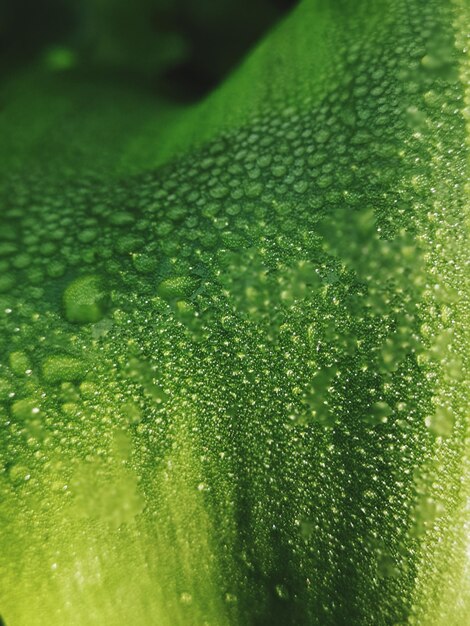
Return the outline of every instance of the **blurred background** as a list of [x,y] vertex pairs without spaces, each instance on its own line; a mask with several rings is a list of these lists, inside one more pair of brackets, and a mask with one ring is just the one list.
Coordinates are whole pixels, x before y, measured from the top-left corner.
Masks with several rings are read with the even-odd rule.
[[95,81],[124,81],[179,102],[192,102],[206,94],[223,79],[253,45],[289,11],[296,5],[298,0],[0,0],[0,74],[3,80],[10,74],[30,65],[43,64],[51,70],[75,72]]

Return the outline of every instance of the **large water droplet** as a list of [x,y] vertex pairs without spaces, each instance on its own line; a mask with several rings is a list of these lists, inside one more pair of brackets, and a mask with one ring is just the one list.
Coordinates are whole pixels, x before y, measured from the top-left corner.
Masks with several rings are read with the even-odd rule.
[[63,300],[65,311],[65,315],[68,321],[76,323],[89,323],[98,322],[103,316],[107,307],[108,299],[107,295],[105,291],[102,279],[96,275],[89,275],[76,278],[65,290],[63,296]]

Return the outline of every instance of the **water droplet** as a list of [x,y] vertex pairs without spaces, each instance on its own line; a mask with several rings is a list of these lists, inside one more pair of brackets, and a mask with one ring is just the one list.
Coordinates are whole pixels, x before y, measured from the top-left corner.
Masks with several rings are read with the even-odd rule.
[[107,335],[113,326],[113,320],[106,318],[101,320],[92,326],[92,336],[95,340],[103,337]]
[[28,357],[25,353],[20,351],[10,353],[9,358],[10,367],[13,372],[18,375],[25,375],[27,371],[31,369],[31,364]]
[[78,278],[71,282],[65,290],[63,296],[63,301],[67,320],[74,323],[89,323],[98,322],[104,315],[108,302],[108,298],[104,288],[102,279],[96,275],[86,275]]
[[158,260],[154,257],[150,255],[141,253],[134,253],[132,256],[132,261],[135,268],[139,273],[145,274],[149,274],[155,272],[158,266]]
[[228,187],[220,185],[217,185],[212,188],[211,187],[210,194],[211,196],[216,199],[220,199],[226,197],[230,191]]
[[177,276],[166,279],[160,283],[157,289],[157,293],[166,300],[172,300],[183,299],[190,296],[196,289],[198,281],[192,277],[182,275],[184,276]]
[[278,584],[275,586],[275,590],[276,594],[280,599],[285,600],[289,599],[289,593],[287,588],[286,585],[282,584]]
[[4,274],[0,275],[0,293],[7,293],[13,288],[15,284],[15,280],[13,276],[9,274]]
[[225,595],[225,602],[229,604],[235,604],[238,600],[237,596],[235,594],[228,592]]
[[387,422],[388,418],[392,413],[392,409],[386,402],[382,401],[377,401],[371,406],[370,411],[366,417],[367,421],[373,425],[383,424]]
[[46,382],[55,383],[65,381],[71,381],[83,379],[87,369],[85,364],[81,359],[66,355],[55,355],[46,358],[43,363],[42,368],[43,377]]
[[180,595],[180,602],[185,605],[189,605],[192,604],[193,599],[191,594],[187,592],[182,592]]
[[453,411],[450,407],[443,405],[436,406],[436,408],[434,413],[426,419],[426,424],[431,431],[437,436],[447,437],[451,435],[454,425],[455,420]]
[[34,398],[23,398],[25,399],[18,400],[13,403],[11,409],[12,416],[17,419],[24,420],[29,420],[35,417],[39,414],[40,410],[38,401]]

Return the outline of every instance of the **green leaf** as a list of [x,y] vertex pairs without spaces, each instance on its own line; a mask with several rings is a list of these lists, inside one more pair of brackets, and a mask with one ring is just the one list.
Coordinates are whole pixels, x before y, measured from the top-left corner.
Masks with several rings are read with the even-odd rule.
[[3,91],[0,263],[0,415],[0,611],[8,626],[77,625],[332,625],[466,624],[470,616],[468,573],[468,219],[467,171],[468,69],[464,38],[468,10],[462,1],[346,2],[305,1],[254,51],[228,81],[199,106],[176,111],[122,88],[91,85],[68,72],[50,75],[44,70],[12,79]]

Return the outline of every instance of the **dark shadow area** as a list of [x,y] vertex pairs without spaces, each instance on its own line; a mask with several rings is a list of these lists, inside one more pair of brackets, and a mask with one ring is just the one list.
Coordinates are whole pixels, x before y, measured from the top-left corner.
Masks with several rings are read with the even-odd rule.
[[187,102],[197,100],[216,86],[240,61],[250,48],[291,9],[297,4],[297,0],[137,0],[104,0],[98,3],[92,0],[7,0],[0,4],[0,74],[4,79],[17,70],[39,62],[52,71],[75,70],[93,80],[94,75],[118,82],[123,76],[126,81],[176,101]]

